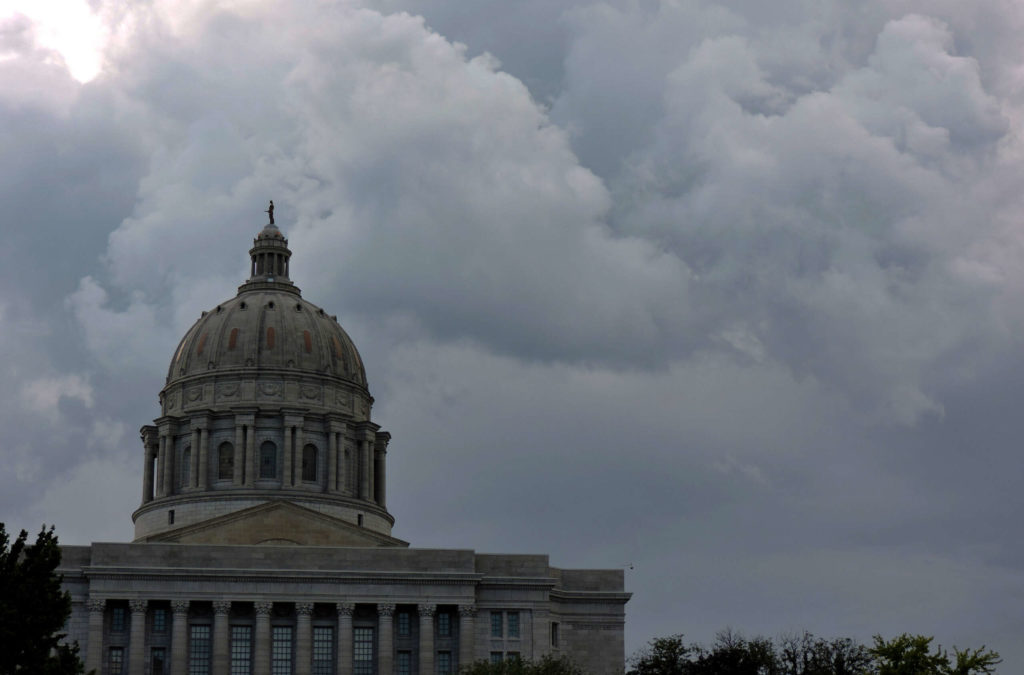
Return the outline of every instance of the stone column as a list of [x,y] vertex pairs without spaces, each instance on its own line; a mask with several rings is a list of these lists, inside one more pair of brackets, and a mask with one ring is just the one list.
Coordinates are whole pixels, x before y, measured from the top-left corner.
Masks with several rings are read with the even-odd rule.
[[380,506],[385,507],[386,497],[386,443],[379,438],[375,444],[375,483],[374,492],[375,500]]
[[377,675],[393,675],[394,669],[393,618],[396,606],[392,604],[378,604],[377,608],[378,616],[378,666]]
[[283,470],[282,485],[285,487],[291,487],[293,483],[292,475],[293,473],[293,427],[286,421],[284,432],[284,443]]
[[302,464],[304,452],[303,422],[301,419],[295,427],[294,454],[296,458],[293,467],[293,472],[292,485],[301,484],[302,474]]
[[271,635],[270,617],[273,606],[273,602],[254,602],[256,615],[254,661],[253,675],[270,675]]
[[353,653],[353,626],[352,617],[354,610],[354,604],[348,603],[338,603],[337,608],[338,617],[337,664],[337,675],[352,675]]
[[365,438],[358,441],[359,455],[358,465],[359,487],[359,492],[358,497],[362,499],[369,499],[369,486],[368,482],[369,476],[369,453],[368,449],[369,443]]
[[375,501],[376,498],[375,493],[375,453],[373,440],[368,441],[366,456],[367,460],[366,468],[367,474],[367,482],[369,490],[366,497],[369,501]]
[[[209,464],[209,433],[207,428],[200,428],[200,447],[199,470],[199,485],[200,489],[205,490],[209,488],[208,474]],[[195,454],[193,449],[193,455]]]
[[436,609],[436,605],[418,605],[419,621],[419,675],[434,675],[434,623],[433,619]]
[[104,599],[93,598],[89,600],[87,604],[89,613],[88,620],[88,641],[85,662],[86,672],[94,670],[99,674],[102,662],[103,646],[103,626],[106,603]]
[[229,614],[232,602],[224,600],[216,600],[212,603],[215,616],[213,620],[212,673],[228,673],[229,667]]
[[199,480],[199,468],[201,460],[201,454],[200,450],[201,444],[201,429],[198,427],[193,427],[191,436],[190,451],[189,483],[188,487],[193,488],[202,486]]
[[243,484],[243,477],[246,458],[244,443],[243,427],[236,424],[235,432],[234,455],[234,462],[233,485],[240,486]]
[[160,450],[161,458],[160,462],[161,480],[163,486],[161,496],[167,497],[173,494],[173,485],[172,481],[173,473],[173,445],[169,436],[165,434],[160,436]]
[[338,434],[332,429],[329,433],[328,477],[327,488],[327,492],[337,492],[338,488],[337,472],[338,466]]
[[171,604],[173,617],[172,624],[172,634],[170,654],[170,675],[186,675],[188,668],[187,658],[188,654],[188,618],[189,600],[173,600]]
[[245,476],[245,485],[249,487],[253,487],[258,476],[258,459],[256,455],[255,442],[255,415],[237,419],[236,423],[241,423],[245,424],[245,438],[247,466]]
[[459,669],[467,666],[475,660],[475,619],[476,609],[475,605],[458,605],[459,623],[459,632],[458,636],[459,642],[459,661],[458,665]]
[[129,604],[130,612],[130,622],[128,668],[129,675],[143,675],[145,666],[145,637],[147,601],[143,600],[130,600]]
[[312,602],[297,602],[295,606],[296,614],[296,675],[310,675],[311,671],[312,647],[312,634],[311,619],[314,607]]
[[153,464],[154,458],[150,446],[144,445],[144,455],[145,459],[144,470],[143,491],[142,500],[143,504],[147,503],[153,500],[154,496],[154,479]]

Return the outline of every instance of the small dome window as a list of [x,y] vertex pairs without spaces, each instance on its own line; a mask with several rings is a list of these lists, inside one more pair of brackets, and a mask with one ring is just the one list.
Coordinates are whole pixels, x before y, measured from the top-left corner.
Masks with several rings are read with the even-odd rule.
[[296,311],[302,311],[302,307],[301,303],[297,303],[295,306]]
[[239,306],[241,310],[245,310],[247,309],[247,305],[246,302],[242,301]]
[[274,309],[275,305],[276,304],[272,301],[270,301],[267,306],[270,309]]

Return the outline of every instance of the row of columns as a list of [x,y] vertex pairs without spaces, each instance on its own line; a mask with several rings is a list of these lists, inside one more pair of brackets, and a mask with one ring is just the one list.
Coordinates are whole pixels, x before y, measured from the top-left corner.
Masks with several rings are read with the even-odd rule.
[[[143,433],[145,456],[142,502],[147,503],[156,498],[168,497],[175,493],[175,462],[174,441],[169,425],[160,428],[146,427]],[[353,488],[359,498],[375,502],[386,509],[386,454],[390,435],[386,432],[375,433],[367,430],[358,439],[356,472],[359,477]],[[255,415],[236,415],[232,482],[235,486],[253,488],[259,471],[254,429]],[[300,415],[289,415],[285,417],[282,487],[293,487],[301,482],[301,453],[304,446],[303,433],[304,418]],[[209,421],[205,418],[193,419],[188,488],[209,488]],[[343,448],[346,426],[344,422],[331,420],[328,434],[327,480],[323,481],[325,492],[341,492],[347,488],[343,471]],[[154,476],[154,461],[157,468]]]
[[[172,614],[170,657],[170,675],[186,675],[188,670],[188,618],[189,600],[175,600],[171,602]],[[141,675],[146,672],[145,635],[148,600],[130,600],[129,605],[130,613],[129,634],[128,675]],[[212,653],[212,674],[219,675],[228,673],[230,664],[229,624],[230,600],[213,600]],[[253,604],[256,618],[253,651],[253,675],[270,675],[272,602],[258,601]],[[310,675],[312,662],[312,602],[296,602],[295,649],[295,675]],[[103,627],[106,600],[92,598],[88,603],[88,643],[85,664],[85,671],[101,673],[103,650]],[[336,662],[336,675],[352,675],[354,603],[337,603],[338,618]],[[378,675],[392,675],[394,671],[394,635],[393,618],[397,606],[393,604],[378,604]],[[417,607],[419,617],[419,674],[432,675],[434,671],[434,617],[437,607],[433,604],[422,604]],[[476,611],[475,605],[459,605],[459,665],[473,662],[474,622]]]

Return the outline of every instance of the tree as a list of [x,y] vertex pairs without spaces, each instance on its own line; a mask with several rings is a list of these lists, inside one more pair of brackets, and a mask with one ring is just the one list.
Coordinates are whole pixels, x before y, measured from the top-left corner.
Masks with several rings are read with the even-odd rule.
[[960,650],[954,647],[954,658],[951,662],[949,653],[938,646],[932,653],[931,644],[934,638],[906,633],[887,641],[877,634],[874,638],[874,647],[869,651],[875,659],[878,675],[987,675],[995,672],[994,668],[1002,661],[999,654],[993,651],[986,650],[984,646],[979,649]]
[[682,633],[672,636],[652,639],[647,647],[633,655],[630,659],[631,670],[627,671],[627,675],[688,675],[691,662],[690,656],[694,650],[684,644]]
[[27,532],[22,530],[12,545],[4,524],[0,522],[0,646],[0,675],[67,675],[83,673],[84,667],[78,656],[78,644],[61,644],[65,634],[60,632],[71,612],[70,594],[61,589],[62,577],[56,571],[61,559],[61,554],[53,528],[42,528],[33,545],[27,545]]
[[459,669],[460,675],[585,675],[582,669],[565,656],[556,658],[549,655],[535,661],[520,659],[506,659],[496,663],[483,660],[474,662]]

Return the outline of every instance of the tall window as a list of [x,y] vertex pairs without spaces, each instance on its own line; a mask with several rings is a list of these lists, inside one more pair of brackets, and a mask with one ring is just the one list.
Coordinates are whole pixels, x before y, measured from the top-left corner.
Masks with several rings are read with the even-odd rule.
[[452,660],[450,651],[439,651],[437,654],[436,669],[437,667],[437,675],[452,675]]
[[167,609],[158,607],[152,610],[152,631],[155,633],[164,633],[167,629]]
[[513,612],[508,612],[506,616],[507,628],[507,636],[510,638],[520,638],[520,614],[517,610]]
[[266,441],[261,444],[260,451],[260,467],[259,474],[260,478],[276,478],[276,447],[274,443],[270,441]]
[[550,627],[551,629],[550,635],[550,639],[551,647],[555,648],[559,647],[559,622],[552,622]]
[[234,449],[232,443],[225,441],[218,446],[218,479],[229,479],[233,478],[234,466]]
[[329,626],[313,626],[313,632],[312,675],[333,675],[333,628]]
[[187,488],[190,484],[191,466],[191,450],[190,446],[186,446],[182,453],[182,465],[180,469],[180,485]]
[[452,628],[451,613],[444,611],[437,613],[437,619],[438,629],[437,633],[439,637],[451,637],[452,633]]
[[271,675],[291,675],[292,671],[292,649],[293,643],[291,626],[274,626],[272,632]]
[[499,638],[503,636],[503,629],[502,612],[490,612],[491,637]]
[[126,627],[126,608],[118,606],[114,606],[111,611],[111,632],[123,632]]
[[398,636],[403,637],[407,637],[411,635],[411,614],[407,611],[402,611],[398,613],[397,630]]
[[252,669],[252,626],[231,626],[230,661],[230,675],[251,675]]
[[312,444],[308,444],[303,448],[302,459],[302,480],[314,482],[317,480],[317,474],[318,452],[316,447]]
[[191,625],[190,630],[189,655],[189,664],[188,675],[210,675],[211,639],[211,627],[207,625]]
[[124,672],[124,649],[121,647],[111,647],[108,652],[109,656],[109,673],[112,675],[122,675]]
[[166,652],[164,647],[153,647],[151,650],[151,662],[150,675],[165,675],[166,659]]
[[503,653],[499,651],[491,651],[490,654],[490,664],[500,664],[503,660]]
[[411,652],[403,650],[404,651],[398,651],[396,664],[397,668],[397,675],[411,675]]
[[374,669],[374,629],[367,627],[358,627],[354,629],[353,652],[353,675],[373,675]]

